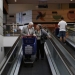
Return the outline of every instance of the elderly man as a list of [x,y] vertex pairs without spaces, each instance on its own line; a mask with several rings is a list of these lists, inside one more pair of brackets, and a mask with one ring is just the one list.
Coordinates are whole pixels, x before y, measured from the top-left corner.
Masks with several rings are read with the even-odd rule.
[[[22,32],[21,31],[22,36],[35,36],[35,30],[34,32],[33,22],[29,22],[29,24],[23,27]],[[26,60],[27,59],[30,59],[31,57],[31,55],[25,55]]]
[[35,36],[35,30],[34,32],[33,22],[29,22],[29,24],[23,27],[21,34],[24,36],[33,36],[31,35]]

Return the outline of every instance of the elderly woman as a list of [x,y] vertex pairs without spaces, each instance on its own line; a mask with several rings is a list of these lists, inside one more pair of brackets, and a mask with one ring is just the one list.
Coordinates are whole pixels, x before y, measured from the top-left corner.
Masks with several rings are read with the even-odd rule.
[[42,61],[44,58],[44,43],[46,39],[46,38],[50,38],[49,34],[42,28],[41,24],[37,24],[39,25],[36,25],[36,29],[35,33],[37,38],[37,49],[36,60],[40,59],[39,58],[39,53],[40,53]]

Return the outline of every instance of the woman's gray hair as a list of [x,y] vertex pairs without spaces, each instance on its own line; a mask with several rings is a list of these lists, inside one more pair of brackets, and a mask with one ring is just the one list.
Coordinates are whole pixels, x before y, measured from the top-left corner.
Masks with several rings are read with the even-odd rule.
[[42,29],[42,25],[41,24],[37,24],[40,28],[41,29]]

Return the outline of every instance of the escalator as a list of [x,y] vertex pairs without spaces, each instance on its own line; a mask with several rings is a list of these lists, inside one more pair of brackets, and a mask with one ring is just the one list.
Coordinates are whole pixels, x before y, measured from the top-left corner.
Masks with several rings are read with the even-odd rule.
[[[74,75],[75,74],[74,70],[72,69],[74,69],[70,62],[68,60],[60,50],[53,41],[52,39],[51,41],[56,49],[52,49],[56,51],[51,51],[54,61],[60,74],[61,75],[71,75],[69,74]],[[49,40],[50,41],[49,39],[47,42],[48,47],[52,48],[51,47],[50,44]],[[58,54],[57,55],[57,53],[58,53]],[[67,69],[68,69],[68,70],[67,71]]]
[[[75,59],[75,32],[71,30],[71,32],[69,29],[69,34],[70,36],[66,38],[66,42],[64,43],[60,42],[59,38],[58,38],[54,35],[53,35],[62,45],[69,54]],[[74,38],[74,39],[73,40],[73,38]]]
[[44,60],[39,59],[39,60],[34,62],[34,66],[32,67],[25,67],[22,63],[20,70],[19,69],[19,74],[17,75],[52,75],[50,68],[47,61],[47,60],[46,56]]
[[[71,55],[75,60],[75,47],[68,42],[71,42],[73,44],[70,40],[71,39],[67,39],[66,41],[66,45],[63,46],[66,48],[66,49]],[[67,42],[67,40],[68,40],[68,41]],[[74,45],[75,45],[75,44],[74,43]]]
[[45,58],[44,60],[38,59],[40,60],[35,61],[33,67],[27,66],[27,67],[23,64],[22,59],[23,55],[22,50],[22,40],[20,35],[19,37],[11,49],[6,56],[7,59],[5,63],[1,69],[0,70],[0,75],[75,75],[75,68],[74,64],[75,62],[73,58],[66,52],[66,50],[58,40],[52,35],[52,39],[48,39],[45,43],[44,47],[45,51]]
[[75,60],[75,31],[70,29],[68,29],[68,37],[66,39],[66,44],[64,46],[66,49]]
[[2,62],[4,62],[4,63],[0,69],[0,75],[8,75],[9,70],[11,69],[12,65],[15,61],[17,58],[18,53],[20,49],[22,43],[21,36],[20,34],[19,36],[11,48],[7,53],[4,58]]
[[[70,70],[72,74],[73,75],[75,75],[75,55],[74,57],[75,53],[74,55],[75,51],[74,52],[75,48],[75,46],[74,48],[75,44],[74,45],[73,47],[67,40],[66,44],[63,43],[59,41],[59,39],[53,35],[52,34],[53,43],[54,41],[56,46],[57,45],[59,47],[58,52],[60,52],[60,53],[63,57],[62,58],[66,61],[64,61]],[[71,43],[73,44],[72,41]],[[57,38],[57,42],[56,40]],[[67,45],[67,43],[68,43],[68,44]],[[59,49],[60,49],[60,50],[59,51]]]
[[12,47],[6,55],[5,58],[7,58],[3,66],[0,71],[0,75],[42,75],[40,74],[45,75],[52,75],[51,70],[48,63],[46,55],[45,54],[45,59],[43,60],[39,59],[37,62],[36,60],[33,66],[34,67],[25,67],[23,63],[22,62],[22,55],[23,57],[22,50],[22,40],[20,35]]

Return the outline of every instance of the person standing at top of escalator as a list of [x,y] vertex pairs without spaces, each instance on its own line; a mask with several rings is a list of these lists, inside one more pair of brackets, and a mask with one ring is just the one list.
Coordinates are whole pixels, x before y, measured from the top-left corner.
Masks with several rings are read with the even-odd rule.
[[63,41],[65,44],[66,34],[66,29],[67,25],[66,20],[65,22],[63,17],[61,17],[61,21],[58,23],[59,31],[60,41]]
[[[49,39],[50,37],[50,35],[42,28],[41,24],[37,24],[39,25],[36,25],[36,31],[35,32],[37,40],[37,49],[36,60],[40,59],[39,58],[39,57],[41,54],[41,58],[43,61],[44,57],[44,43],[48,36]],[[39,52],[40,54],[39,56]]]

